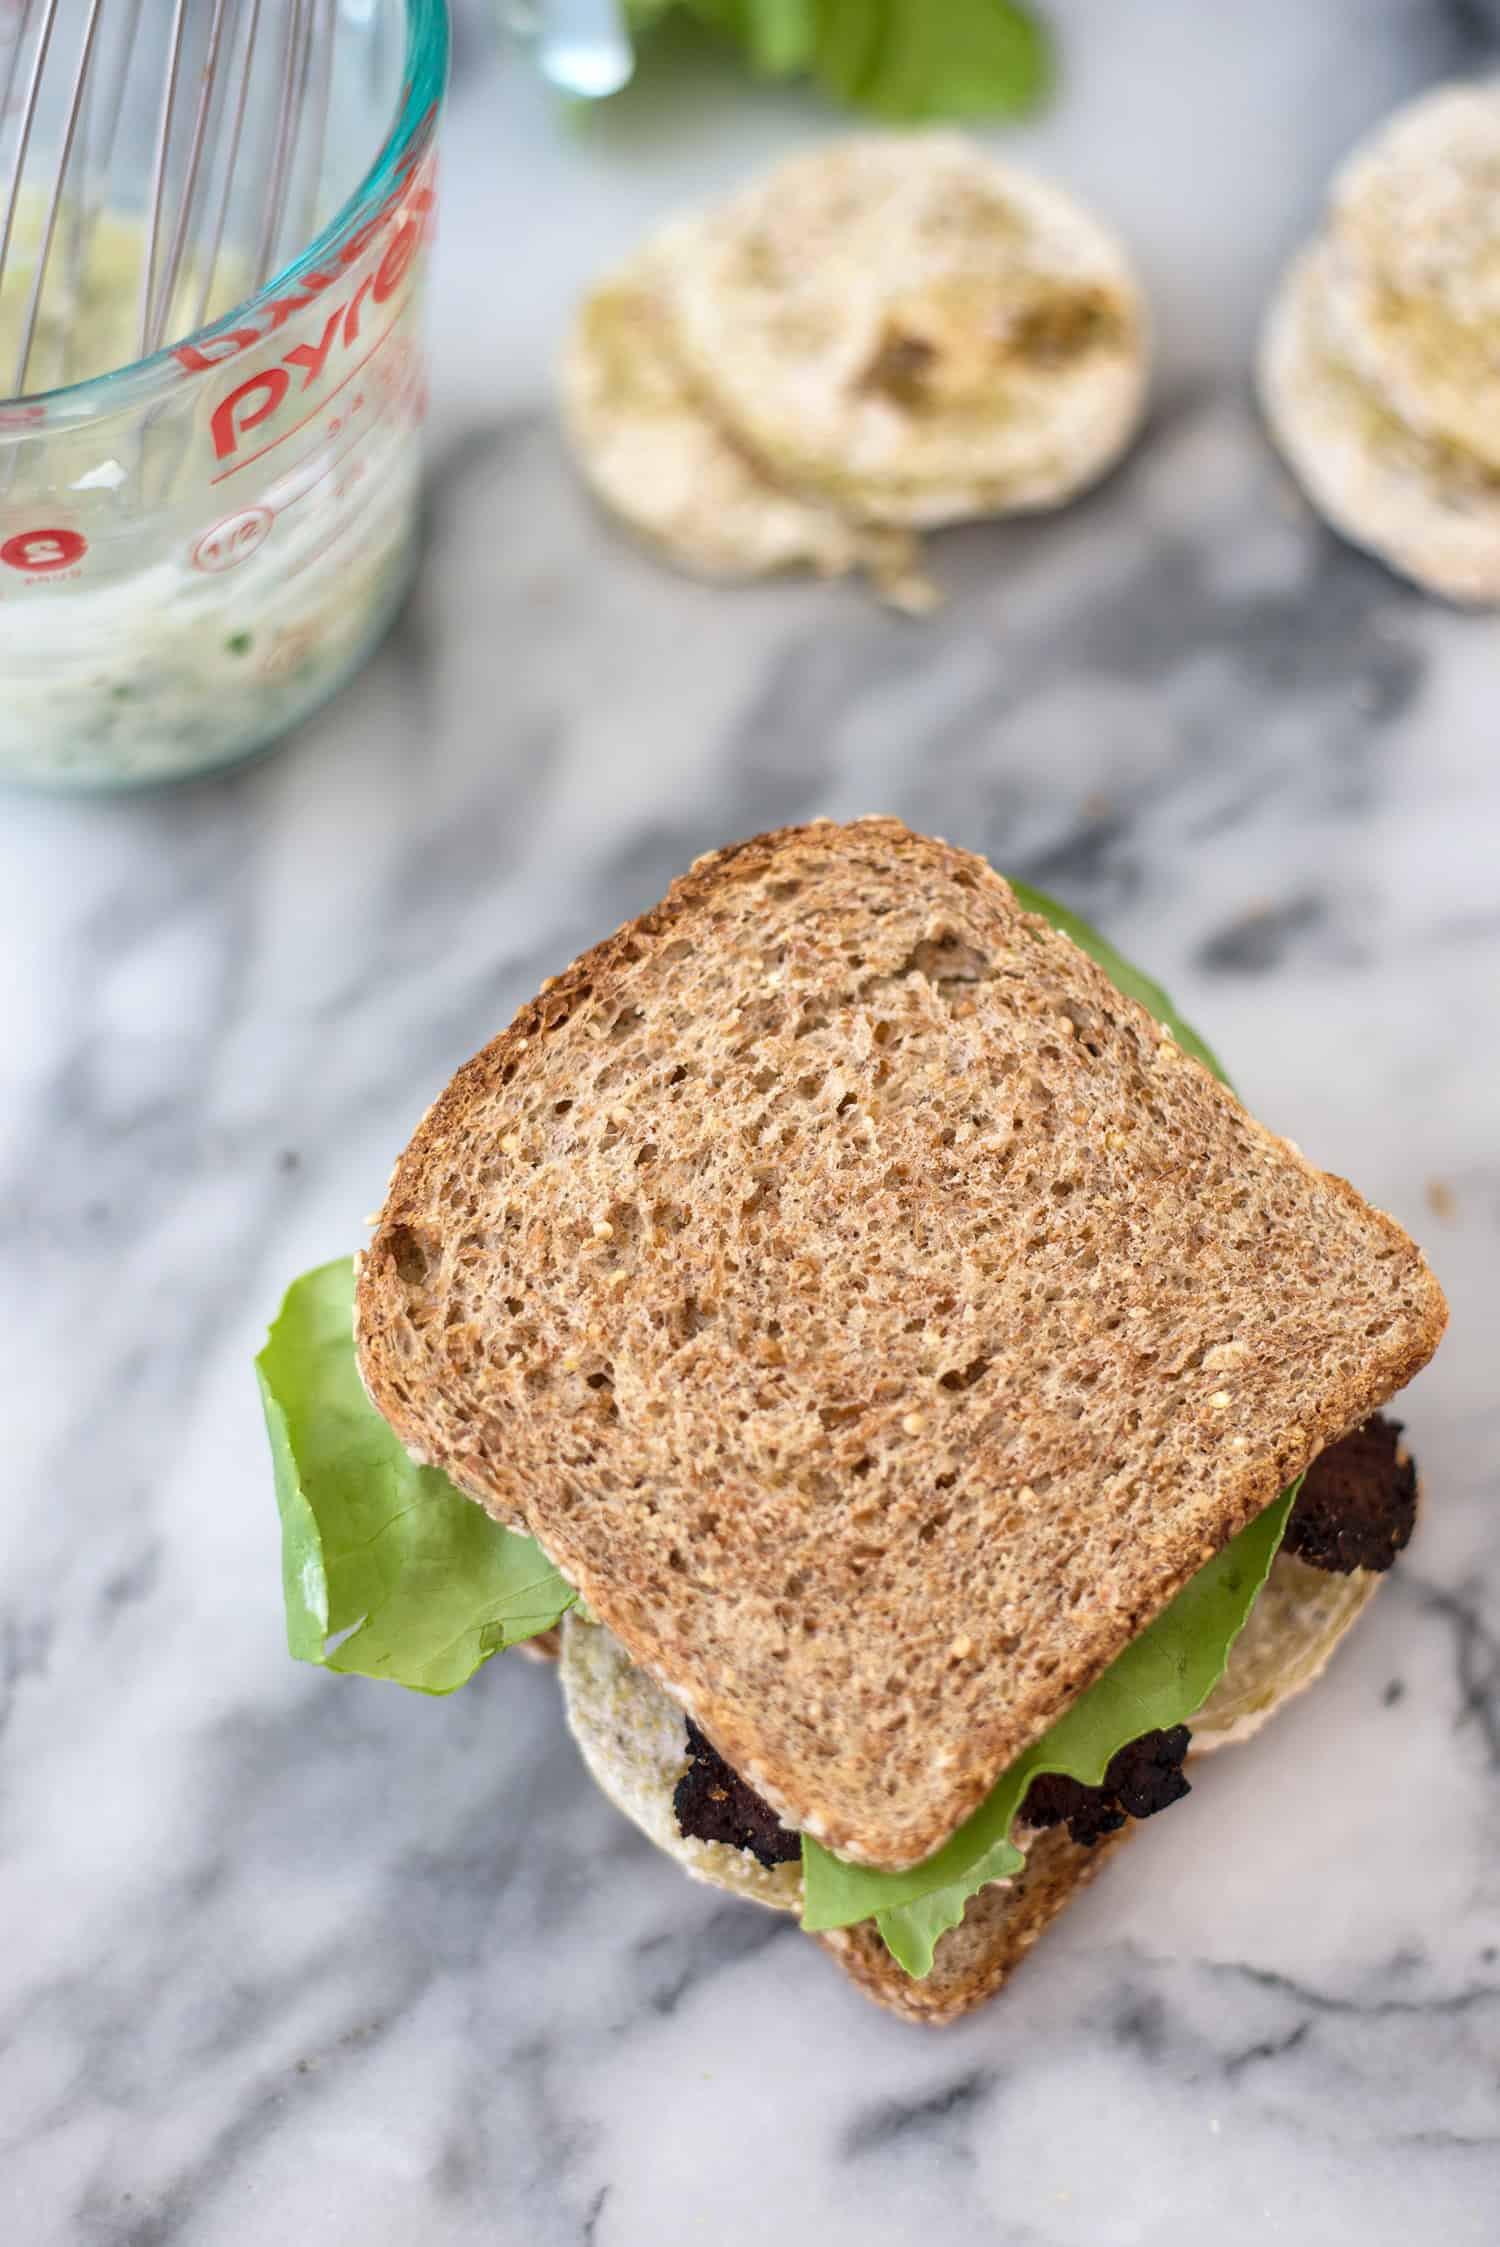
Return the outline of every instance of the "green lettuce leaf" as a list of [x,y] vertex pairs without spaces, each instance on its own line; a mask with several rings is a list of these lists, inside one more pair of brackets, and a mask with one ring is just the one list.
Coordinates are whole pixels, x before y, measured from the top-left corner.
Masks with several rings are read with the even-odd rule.
[[752,68],[763,75],[780,77],[804,74],[811,69],[815,55],[818,0],[626,0],[627,21],[632,29],[644,33],[665,17],[686,13],[710,30],[740,46]]
[[353,1337],[353,1264],[346,1257],[295,1280],[256,1363],[272,1453],[282,1528],[283,1581],[289,1649],[295,1657],[342,1672],[385,1678],[428,1693],[447,1693],[465,1682],[493,1653],[555,1625],[575,1595],[531,1539],[504,1529],[435,1469],[416,1466],[366,1395],[356,1367]]
[[1098,1785],[1115,1752],[1144,1733],[1187,1722],[1213,1690],[1274,1558],[1295,1496],[1294,1485],[1215,1556],[1046,1734],[1008,1768],[985,1801],[940,1851],[907,1872],[884,1873],[841,1860],[804,1835],[805,1929],[817,1932],[874,1917],[889,1948],[909,1974],[922,1979],[931,1969],[936,1940],[960,1921],[969,1900],[988,1882],[1013,1877],[1024,1858],[1007,1837],[1032,1778],[1044,1773],[1064,1773],[1087,1785]]
[[837,97],[895,122],[935,118],[966,119],[1024,113],[1049,92],[1053,76],[1052,45],[1037,18],[1011,0],[817,0],[816,75]]
[[1035,104],[1050,88],[1053,72],[1052,47],[1041,25],[1015,0],[627,0],[627,17],[634,30],[646,31],[666,16],[684,12],[740,46],[755,71],[779,77],[813,73],[836,98],[894,120],[1017,115]]
[[707,24],[738,41],[753,69],[767,76],[791,76],[809,70],[815,54],[817,0],[687,0],[694,13]]

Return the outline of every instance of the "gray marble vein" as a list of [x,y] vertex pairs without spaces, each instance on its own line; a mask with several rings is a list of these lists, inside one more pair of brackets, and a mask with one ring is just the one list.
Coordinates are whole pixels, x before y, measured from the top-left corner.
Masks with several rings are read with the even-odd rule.
[[[1011,144],[1092,192],[1136,242],[1161,324],[1162,368],[1150,433],[1105,488],[1055,520],[954,533],[934,551],[951,602],[922,625],[887,616],[847,585],[720,592],[667,576],[598,521],[565,468],[548,411],[546,365],[571,293],[648,220],[828,123],[809,96],[755,90],[706,57],[596,118],[562,121],[474,6],[463,9],[433,303],[434,405],[424,567],[389,643],[361,679],[277,759],[209,786],[127,803],[7,799],[0,825],[0,1361],[7,1462],[0,1624],[0,2239],[26,2247],[255,2247],[287,2236],[356,2247],[730,2247],[764,2239],[897,2247],[937,2235],[1017,2247],[1263,2247],[1264,2241],[1489,2247],[1500,2235],[1500,902],[1500,624],[1429,604],[1313,523],[1266,449],[1245,375],[1258,311],[1339,150],[1405,91],[1500,56],[1493,8],[1386,0],[1340,9],[1062,1],[1065,83],[1057,109]],[[297,1668],[283,1651],[274,1507],[248,1362],[288,1275],[357,1241],[395,1152],[445,1075],[575,950],[649,902],[698,850],[772,822],[895,809],[1064,894],[1165,979],[1260,1112],[1420,1233],[1451,1296],[1452,1335],[1403,1407],[1428,1494],[1419,1541],[1321,1689],[1149,1827],[1060,1924],[999,2006],[939,2035],[875,2014],[792,1926],[682,1881],[594,1793],[569,1749],[551,1677],[507,1660],[440,1702]]]

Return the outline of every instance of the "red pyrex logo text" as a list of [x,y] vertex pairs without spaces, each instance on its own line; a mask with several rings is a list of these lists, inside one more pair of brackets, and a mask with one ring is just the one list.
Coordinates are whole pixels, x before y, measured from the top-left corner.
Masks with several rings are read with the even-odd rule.
[[409,173],[397,182],[372,218],[341,249],[336,270],[305,275],[297,291],[266,306],[257,327],[237,329],[210,340],[207,348],[185,343],[174,354],[185,369],[196,374],[242,353],[318,303],[323,293],[349,277],[349,270],[396,220],[380,257],[347,296],[341,296],[325,318],[318,339],[301,342],[285,352],[278,363],[259,369],[228,391],[213,408],[209,424],[215,458],[221,463],[234,458],[243,439],[274,419],[292,391],[294,375],[301,374],[298,395],[308,390],[359,341],[366,304],[383,307],[402,285],[425,240],[435,199],[429,165],[415,186]]

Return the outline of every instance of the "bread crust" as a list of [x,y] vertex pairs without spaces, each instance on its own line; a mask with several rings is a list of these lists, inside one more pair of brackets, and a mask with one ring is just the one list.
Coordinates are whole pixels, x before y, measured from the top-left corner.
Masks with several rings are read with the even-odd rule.
[[1050,1828],[1030,1838],[1024,1868],[1014,1881],[989,1885],[971,1901],[962,1921],[938,1940],[931,1972],[921,1980],[909,1976],[885,1945],[874,1920],[814,1936],[868,1998],[908,2021],[939,2027],[961,2017],[999,1992],[1045,1929],[1076,1893],[1088,1885],[1135,1828],[1131,1820],[1124,1827],[1087,1848],[1073,1841],[1064,1827]]
[[[784,1818],[851,1858],[893,1868],[925,1858],[1191,1575],[1317,1454],[1406,1383],[1435,1349],[1447,1314],[1435,1281],[1399,1227],[1262,1127],[1069,942],[1028,913],[985,862],[882,819],[779,831],[710,854],[649,911],[583,956],[454,1077],[400,1160],[359,1279],[356,1322],[364,1380],[393,1428],[502,1519],[525,1525],[613,1632]],[[850,1091],[861,1139],[834,1138],[831,1097],[804,1141],[811,1169],[855,1146],[817,1221],[789,1242],[736,1233],[735,1323],[654,1355],[660,1290],[691,1305],[729,1287],[724,1260],[750,1153],[724,1174],[730,1133],[750,1131],[746,1068],[729,1051],[753,1006],[794,1010],[806,1000],[829,1021],[804,1039],[766,1031],[751,1054],[804,1055]],[[720,1072],[706,1097],[721,1126],[683,1200],[678,1239],[596,1272],[581,1210],[601,1208],[675,1126],[660,1087],[672,1052]],[[1039,1188],[1021,1210],[1004,1200],[1000,1151],[948,1149],[929,1126],[962,1102],[1025,1103],[1044,1094],[1051,1139],[1025,1114]],[[882,1127],[875,1083],[886,1050],[839,993],[889,957],[879,988],[912,1107]],[[876,1282],[862,1260],[899,1234],[896,1307],[915,1289],[928,1324],[912,1338],[882,1296],[878,1331],[830,1331]],[[938,1236],[956,1211],[996,1250],[982,1273]],[[770,998],[744,969],[748,933],[786,956]],[[699,977],[692,1035],[670,1028],[674,973]],[[637,1100],[606,1160],[596,1152],[623,1087]],[[559,1104],[600,1131],[575,1161]],[[882,1204],[880,1178],[906,1165],[906,1199]],[[606,1094],[589,1089],[601,1052],[621,1059]],[[944,976],[973,956],[989,962],[982,986]],[[750,1408],[757,1395],[780,1441],[773,1458]],[[771,1119],[788,1086],[768,1063]],[[878,1393],[845,1406],[847,1383],[863,1378]],[[803,1287],[821,1319],[794,1329]],[[856,1256],[846,1234],[855,1222],[875,1228]]]

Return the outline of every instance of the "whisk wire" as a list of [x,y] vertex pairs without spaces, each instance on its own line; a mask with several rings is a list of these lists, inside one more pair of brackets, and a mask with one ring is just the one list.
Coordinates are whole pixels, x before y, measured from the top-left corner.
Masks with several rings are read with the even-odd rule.
[[81,110],[104,0],[91,0],[51,192],[38,243],[34,270],[22,322],[13,389],[16,395],[24,394],[36,332],[42,293],[73,154]]
[[319,214],[317,207],[323,169],[332,84],[335,40],[335,19],[338,0],[314,0],[314,5],[322,10],[325,22],[311,33],[318,74],[315,91],[307,97],[308,132],[309,145],[305,165],[305,182],[299,232],[302,241],[310,241],[317,230]]
[[[63,255],[65,301],[72,307],[79,303],[82,293],[90,236],[89,218],[90,190],[94,174],[93,144],[97,120],[99,73],[97,69],[88,75],[81,106],[73,168],[79,185],[68,200],[64,220],[65,229]],[[72,358],[71,343],[74,323],[70,322],[63,344],[60,378],[66,381]]]
[[0,75],[0,129],[9,113],[32,10],[32,0],[19,0],[14,12],[13,34],[8,44],[7,57]]
[[[13,171],[0,224],[0,284],[3,284],[13,239],[16,219],[47,58],[58,13],[59,0],[44,0],[44,10],[20,112]],[[7,106],[12,92],[23,41],[31,16],[30,0],[26,0],[13,51],[7,96]],[[21,348],[29,358],[24,336]]]
[[91,214],[101,207],[107,196],[107,186],[125,105],[126,84],[136,52],[144,0],[125,0],[121,31],[115,45],[117,61],[114,80],[104,104],[104,127],[100,146],[96,152],[91,151],[93,176],[88,185]]
[[308,0],[292,0],[288,12],[282,71],[282,88],[269,189],[253,277],[257,287],[263,286],[274,268],[276,244],[283,226],[288,185],[294,156],[298,124],[296,94],[303,44],[302,33]]
[[159,113],[147,210],[145,247],[142,264],[137,325],[137,357],[147,356],[154,302],[162,216],[187,13],[187,0],[175,0],[164,90]]
[[203,326],[228,300],[262,288],[290,251],[317,232],[342,0],[0,0],[0,398],[77,380],[97,323],[92,313],[98,255],[109,258],[109,296],[126,329],[120,355],[152,356],[168,339]]
[[245,35],[219,191],[215,201],[212,225],[202,262],[191,325],[195,330],[206,323],[235,183],[239,152],[243,136],[263,0],[249,0]]
[[208,126],[218,87],[220,55],[229,0],[214,0],[206,52],[200,69],[199,86],[177,211],[166,260],[151,317],[147,349],[159,350],[177,287],[199,187]]

